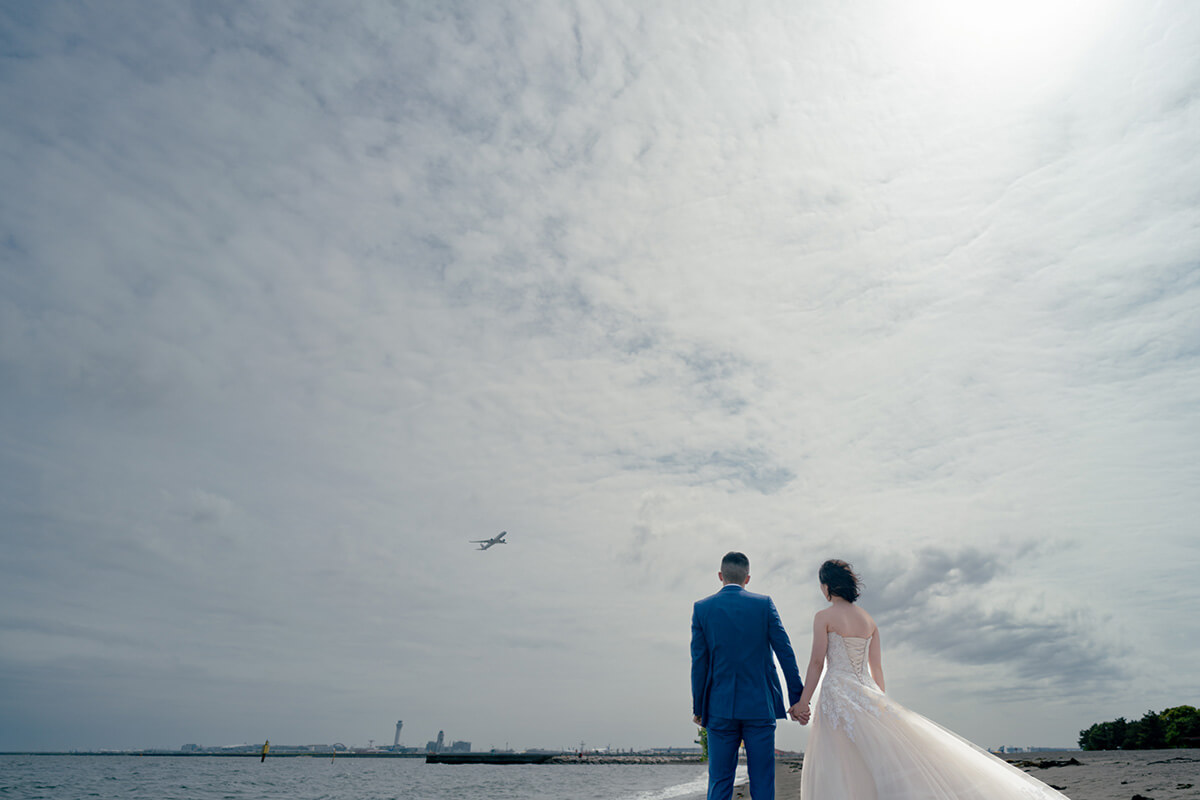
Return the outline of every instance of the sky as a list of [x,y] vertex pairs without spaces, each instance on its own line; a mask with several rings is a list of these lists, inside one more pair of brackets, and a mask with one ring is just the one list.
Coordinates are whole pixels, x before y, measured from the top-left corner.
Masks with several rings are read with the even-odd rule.
[[[444,735],[484,748],[691,746],[689,640],[692,602],[716,590],[720,556],[737,549],[751,558],[751,589],[772,595],[802,663],[809,653],[823,559],[851,560],[880,630],[889,695],[980,745],[1070,746],[1091,723],[1198,701],[1194,669],[1200,649],[1200,6],[1181,0],[824,2],[206,2],[0,3],[0,751],[392,741],[397,719],[410,747]],[[803,750],[808,730],[781,722],[778,747]],[[470,542],[504,531],[509,543],[480,553]]]

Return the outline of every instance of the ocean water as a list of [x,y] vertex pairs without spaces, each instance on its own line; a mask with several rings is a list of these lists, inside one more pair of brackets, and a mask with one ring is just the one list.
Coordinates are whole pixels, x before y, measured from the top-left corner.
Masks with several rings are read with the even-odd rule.
[[[706,774],[703,765],[426,765],[421,759],[387,759],[269,758],[264,764],[253,758],[90,756],[0,756],[0,800],[62,800],[144,798],[159,800],[273,800],[284,798],[302,800],[569,800],[701,800],[706,786]],[[1004,756],[1015,761],[1078,760],[1078,765],[1025,770],[1076,800],[1128,800],[1137,795],[1155,800],[1200,800],[1200,749],[1163,751],[1045,752]],[[778,800],[798,800],[798,787],[781,787]],[[738,778],[746,778],[743,766]]]
[[419,759],[379,759],[311,757],[268,758],[265,764],[254,758],[99,756],[0,756],[0,798],[27,800],[140,800],[274,800],[278,798],[313,800],[670,800],[702,796],[707,785],[704,765],[430,765]]

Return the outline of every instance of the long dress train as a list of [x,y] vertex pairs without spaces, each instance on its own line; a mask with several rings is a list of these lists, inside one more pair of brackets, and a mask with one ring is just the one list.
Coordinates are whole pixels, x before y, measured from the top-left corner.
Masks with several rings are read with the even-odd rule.
[[844,637],[829,631],[825,671],[801,774],[801,800],[1064,800],[1066,796],[926,718],[894,702],[878,689],[866,668],[869,638]]

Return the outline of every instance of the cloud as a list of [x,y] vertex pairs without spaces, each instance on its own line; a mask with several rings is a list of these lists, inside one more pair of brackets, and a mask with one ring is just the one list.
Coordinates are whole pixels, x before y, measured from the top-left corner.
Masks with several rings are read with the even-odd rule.
[[1000,683],[990,682],[991,691],[1018,694],[1033,690],[1050,690],[1057,698],[1093,695],[1130,679],[1135,670],[1130,649],[1107,629],[1112,622],[1065,594],[1053,583],[1039,586],[1015,578],[1044,554],[1035,542],[998,549],[926,545],[907,553],[881,552],[867,554],[860,562],[874,585],[867,585],[863,602],[872,610],[887,642],[949,664],[1002,669]]
[[180,513],[193,522],[200,524],[216,522],[229,515],[233,510],[233,505],[231,501],[219,495],[197,489],[191,492],[187,498],[179,502]]
[[[943,61],[986,54],[936,40],[917,57],[915,32],[938,38],[919,8],[861,10],[823,1],[797,10],[716,4],[699,13],[626,5],[404,7],[363,1],[339,12],[283,6],[28,5],[0,10],[5,65],[0,80],[0,523],[7,558],[0,565],[0,672],[46,699],[38,740],[56,748],[243,738],[252,715],[220,721],[214,697],[253,697],[278,666],[309,700],[339,684],[339,699],[290,716],[288,690],[257,694],[298,740],[347,739],[377,723],[380,699],[341,685],[389,686],[414,732],[463,719],[474,740],[608,739],[629,745],[677,742],[672,692],[685,671],[687,608],[711,587],[720,554],[742,548],[789,624],[816,608],[814,569],[826,555],[854,558],[903,676],[932,665],[946,686],[1036,687],[968,724],[988,736],[1057,692],[1085,704],[1088,691],[1141,708],[1149,684],[1103,677],[1153,674],[1160,693],[1187,689],[1151,655],[1189,659],[1177,621],[1147,610],[1178,607],[1194,593],[1199,386],[1195,127],[1200,21],[1185,5],[1110,4],[1080,25],[1038,28],[1042,71]],[[127,665],[168,692],[185,664],[195,697],[72,742],[74,717],[130,692]],[[458,699],[496,669],[513,678],[511,705],[482,720]],[[573,675],[590,681],[589,713],[534,718],[521,698],[558,710],[579,701]],[[612,677],[612,662],[634,666],[656,698],[628,718],[632,670]],[[504,529],[513,544],[477,555],[465,542]],[[60,708],[42,675],[78,688]]]
[[737,452],[698,452],[665,454],[648,460],[628,457],[620,453],[616,454],[625,469],[643,469],[658,474],[679,474],[689,483],[717,483],[739,488],[746,488],[766,494],[777,492],[789,483],[796,476],[788,468],[771,463],[770,457],[765,453],[755,450],[745,450]]
[[1012,669],[1015,680],[1009,689],[1032,685],[1041,688],[1048,684],[1059,697],[1069,694],[1091,695],[1100,689],[1130,679],[1133,674],[1131,667],[1121,661],[1129,656],[1128,650],[1106,643],[1099,627],[1084,610],[1063,614],[984,610],[968,607],[951,609],[920,609],[913,615],[919,618],[891,626],[900,641],[950,661],[968,665],[1004,665]]

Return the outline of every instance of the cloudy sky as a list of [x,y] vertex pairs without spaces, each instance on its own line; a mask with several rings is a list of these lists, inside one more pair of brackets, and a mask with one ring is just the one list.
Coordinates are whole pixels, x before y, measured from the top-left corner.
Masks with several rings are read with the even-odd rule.
[[[806,659],[823,558],[850,558],[866,581],[862,603],[880,622],[890,694],[978,743],[1068,745],[1092,722],[1195,702],[1200,647],[1200,6],[1181,0],[1051,0],[867,2],[205,2],[4,3],[0,17],[0,750],[390,741],[398,718],[410,746],[437,735],[498,747],[690,745],[690,604],[715,589],[719,556],[737,548],[752,558],[752,587],[771,595]],[[503,531],[511,543],[480,553],[467,542]],[[802,749],[808,732],[781,726],[779,746]]]

